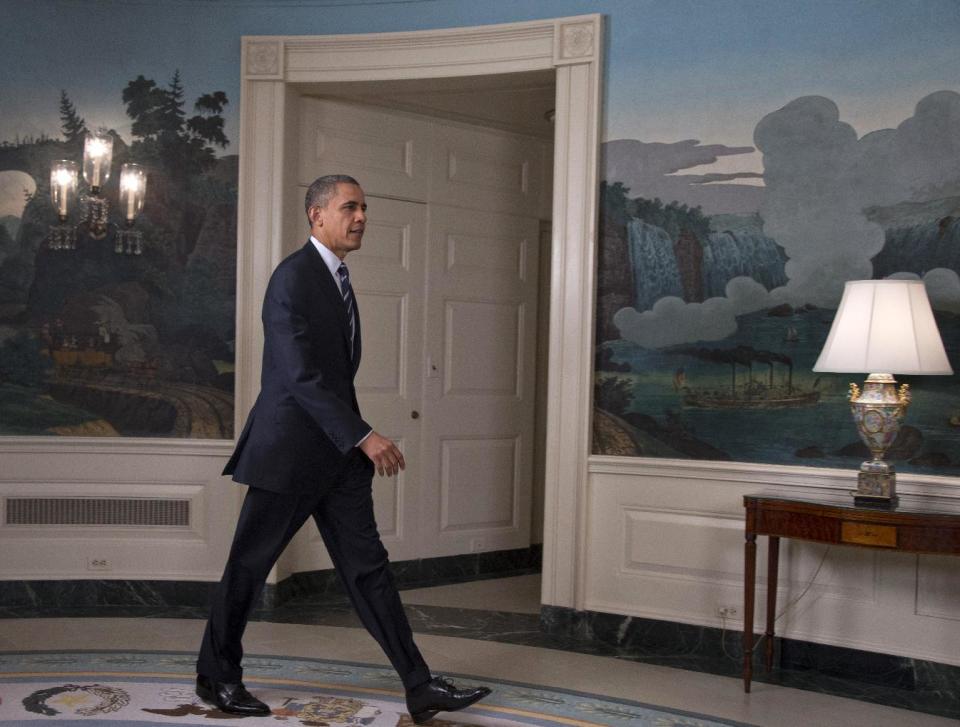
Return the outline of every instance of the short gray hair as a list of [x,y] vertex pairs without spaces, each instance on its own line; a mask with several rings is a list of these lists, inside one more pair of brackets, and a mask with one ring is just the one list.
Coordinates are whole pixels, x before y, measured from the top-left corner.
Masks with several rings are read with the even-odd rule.
[[309,215],[310,208],[314,206],[325,207],[329,201],[336,193],[337,186],[340,184],[347,184],[360,186],[358,182],[353,177],[342,174],[331,174],[322,176],[318,178],[310,185],[305,196],[305,212]]

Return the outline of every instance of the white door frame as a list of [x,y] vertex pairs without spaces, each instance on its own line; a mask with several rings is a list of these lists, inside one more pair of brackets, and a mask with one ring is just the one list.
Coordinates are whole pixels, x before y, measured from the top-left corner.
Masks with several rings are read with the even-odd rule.
[[542,603],[582,609],[586,512],[587,462],[590,451],[591,408],[602,41],[602,17],[597,14],[510,24],[397,33],[319,36],[247,36],[242,39],[242,68],[238,232],[236,425],[238,432],[256,397],[259,385],[262,344],[259,308],[269,275],[280,259],[290,235],[305,236],[301,207],[289,192],[295,188],[296,97],[298,84],[472,76],[541,70],[556,70],[556,97],[551,284],[546,437],[544,549]]

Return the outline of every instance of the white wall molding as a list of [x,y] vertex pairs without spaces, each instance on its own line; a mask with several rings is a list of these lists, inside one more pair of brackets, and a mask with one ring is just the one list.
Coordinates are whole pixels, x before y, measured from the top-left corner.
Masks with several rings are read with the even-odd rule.
[[147,455],[206,457],[226,458],[233,450],[233,440],[168,439],[146,438],[112,438],[66,437],[51,436],[49,437],[0,437],[0,455],[28,454],[53,456],[86,454],[107,456],[114,455]]
[[[543,58],[552,56],[557,21],[534,21],[526,23],[359,35],[311,36],[292,36],[280,38],[285,52],[285,79],[289,82],[311,83],[321,81],[356,80],[378,80],[485,75],[545,68]],[[325,78],[318,78],[317,69],[321,63]]]
[[[763,491],[779,491],[810,496],[851,492],[856,486],[857,466],[847,469],[716,461],[682,460],[659,458],[592,456],[588,459],[590,474],[611,474],[701,481],[704,487],[719,486],[726,484],[748,485],[752,487],[749,493]],[[960,501],[960,478],[897,472],[897,491],[904,503],[918,504],[922,502]]]

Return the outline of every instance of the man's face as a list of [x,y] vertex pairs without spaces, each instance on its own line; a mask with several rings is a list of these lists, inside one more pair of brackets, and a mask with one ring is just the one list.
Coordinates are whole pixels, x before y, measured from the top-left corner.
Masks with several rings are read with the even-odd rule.
[[309,209],[312,235],[342,260],[347,253],[360,248],[366,222],[366,206],[364,193],[358,185],[341,183],[337,185],[336,192],[324,207],[314,206]]

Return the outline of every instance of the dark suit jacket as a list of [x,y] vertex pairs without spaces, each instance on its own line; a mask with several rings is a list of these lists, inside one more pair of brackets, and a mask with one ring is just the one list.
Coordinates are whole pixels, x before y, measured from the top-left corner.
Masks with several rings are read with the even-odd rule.
[[271,276],[263,304],[264,349],[260,393],[223,473],[232,475],[235,481],[276,492],[293,492],[321,486],[329,474],[339,470],[356,443],[372,429],[360,416],[353,380],[360,360],[360,324],[356,314],[354,354],[351,358],[348,314],[335,280],[311,241],[281,262]]

